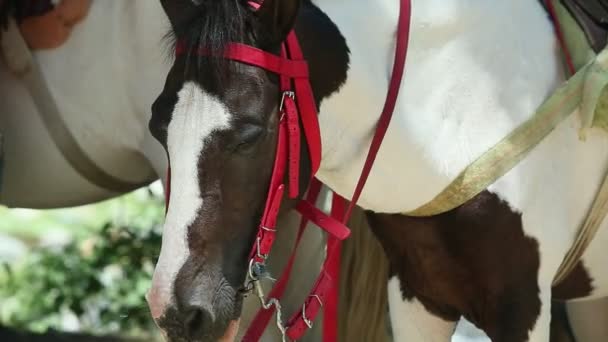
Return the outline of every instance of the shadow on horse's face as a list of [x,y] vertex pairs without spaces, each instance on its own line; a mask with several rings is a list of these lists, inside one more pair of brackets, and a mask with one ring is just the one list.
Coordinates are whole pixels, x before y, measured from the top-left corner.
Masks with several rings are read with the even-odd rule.
[[[150,128],[155,137],[165,146],[171,166],[171,195],[164,230],[162,247],[148,299],[153,316],[169,340],[214,341],[223,336],[229,323],[240,316],[242,298],[241,291],[246,277],[248,257],[264,206],[275,154],[278,125],[277,108],[279,101],[278,79],[261,69],[243,64],[185,53],[176,57],[163,91],[154,103]],[[274,35],[276,21],[272,18],[264,19],[238,1],[216,1],[195,5],[187,0],[169,0],[162,2],[171,22],[176,38],[187,43],[190,48],[203,47],[217,50],[225,43],[236,41],[266,49],[277,49],[282,38]],[[285,1],[268,1],[264,4],[282,12]],[[266,21],[273,25],[264,26]]]

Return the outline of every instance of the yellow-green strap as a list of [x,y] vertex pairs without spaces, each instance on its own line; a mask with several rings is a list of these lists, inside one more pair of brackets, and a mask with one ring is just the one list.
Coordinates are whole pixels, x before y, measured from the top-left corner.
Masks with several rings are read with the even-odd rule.
[[468,166],[458,175],[456,179],[431,201],[415,210],[403,214],[420,217],[440,214],[458,207],[483,191],[510,170],[526,156],[528,152],[547,136],[561,121],[572,113],[578,107],[582,100],[582,91],[590,63],[584,67],[554,92],[552,96],[544,102],[530,119],[522,124],[501,141]]
[[553,284],[555,285],[563,281],[566,277],[576,266],[597,232],[602,222],[608,213],[608,173],[607,171],[604,180],[597,194],[586,218],[578,233],[574,242],[561,264],[554,279]]

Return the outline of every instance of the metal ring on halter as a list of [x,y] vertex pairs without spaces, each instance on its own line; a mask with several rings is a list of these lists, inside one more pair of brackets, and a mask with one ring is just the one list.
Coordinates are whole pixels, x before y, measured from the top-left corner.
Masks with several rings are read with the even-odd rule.
[[254,291],[255,287],[254,282],[256,281],[254,280],[249,280],[243,288],[237,291],[241,294],[241,295],[246,296]]
[[[309,320],[306,316],[306,302],[304,302],[302,309],[302,317],[304,322],[310,330],[313,326],[313,322]],[[321,307],[323,307],[323,303],[318,295],[314,294],[315,295],[311,295],[308,297],[312,297],[316,298]]]
[[255,275],[254,276],[253,268],[254,260],[253,258],[249,260],[248,274],[252,281],[258,281],[259,279],[259,277]]
[[261,251],[261,239],[259,236],[256,241],[257,246],[256,251],[257,257],[262,258],[260,259],[266,260],[268,257],[268,255],[265,255],[261,254],[260,249]]
[[295,93],[292,91],[284,91],[282,94],[279,109],[279,111],[283,111],[285,100],[286,97],[288,97],[294,100],[295,100]]

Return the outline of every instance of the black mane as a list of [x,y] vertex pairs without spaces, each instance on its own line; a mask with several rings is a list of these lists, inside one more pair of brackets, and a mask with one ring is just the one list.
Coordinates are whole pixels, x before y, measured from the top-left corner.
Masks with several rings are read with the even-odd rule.
[[[178,40],[186,47],[186,53],[188,60],[186,72],[195,70],[200,71],[205,70],[205,74],[219,80],[225,78],[230,71],[228,67],[231,63],[224,58],[218,57],[229,43],[234,42],[253,44],[256,39],[255,35],[257,26],[256,16],[245,0],[202,0],[196,7],[196,12],[189,15],[188,20],[184,20],[176,26],[174,25],[172,30],[167,37],[170,43],[171,51],[174,51]],[[202,56],[195,53],[200,47],[210,50],[210,56]]]

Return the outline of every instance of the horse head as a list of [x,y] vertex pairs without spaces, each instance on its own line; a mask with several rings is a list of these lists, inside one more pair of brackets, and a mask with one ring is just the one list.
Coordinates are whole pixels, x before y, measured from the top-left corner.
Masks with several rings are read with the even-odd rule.
[[[174,38],[186,47],[186,52],[177,55],[162,92],[153,105],[150,129],[166,149],[171,167],[171,189],[161,252],[148,298],[153,317],[171,340],[215,341],[224,334],[230,322],[238,318],[241,310],[242,292],[247,272],[248,257],[264,207],[275,156],[279,118],[277,114],[280,97],[278,77],[258,67],[223,59],[221,53],[228,43],[241,43],[278,54],[281,43],[292,28],[299,8],[299,1],[266,0],[257,12],[240,1],[213,1],[165,0],[162,4],[170,20]],[[210,49],[206,57],[192,52],[199,48]]]

